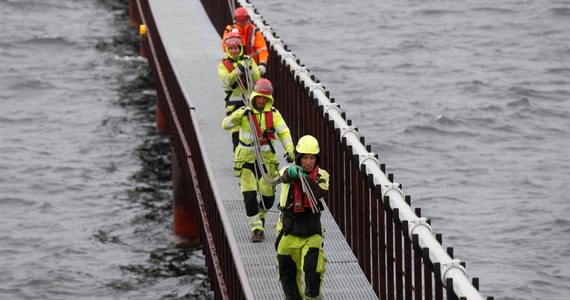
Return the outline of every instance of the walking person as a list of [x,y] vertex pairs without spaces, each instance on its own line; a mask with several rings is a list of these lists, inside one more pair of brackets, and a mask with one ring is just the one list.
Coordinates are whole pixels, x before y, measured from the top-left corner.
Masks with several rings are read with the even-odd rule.
[[299,139],[295,151],[295,164],[280,170],[282,187],[279,205],[280,214],[277,226],[278,235],[276,241],[277,258],[279,279],[286,299],[290,300],[305,299],[322,299],[321,285],[324,277],[326,261],[323,249],[323,229],[321,223],[321,212],[324,208],[324,200],[329,187],[329,176],[328,172],[319,167],[321,160],[318,141],[312,135],[306,135]]
[[245,49],[245,54],[253,58],[257,65],[261,76],[265,75],[269,58],[269,52],[264,37],[254,24],[250,20],[249,15],[246,9],[242,7],[238,7],[233,14],[235,24],[226,26],[226,29],[223,36],[225,41],[226,35],[230,32],[237,30],[242,40],[242,43]]
[[[224,37],[225,52],[226,54],[218,66],[218,73],[226,94],[225,99],[226,117],[240,107],[244,106],[245,96],[250,93],[246,92],[251,89],[250,84],[258,80],[260,76],[256,63],[246,55],[244,53],[244,49],[241,38],[237,32],[231,32]],[[239,126],[234,126],[231,131],[233,150],[234,152],[239,142]]]
[[[272,95],[273,88],[271,82],[265,78],[261,78],[255,84],[250,98],[249,105],[238,109],[223,120],[222,127],[228,131],[239,125],[239,143],[234,154],[234,169],[235,175],[240,177],[240,184],[246,211],[247,219],[251,232],[251,242],[261,242],[264,237],[264,226],[266,213],[273,205],[275,198],[275,189],[273,185],[278,182],[271,182],[273,178],[279,178],[279,163],[274,146],[274,139],[279,139],[285,149],[287,161],[292,162],[294,158],[294,147],[289,128],[278,110],[272,106],[274,102]],[[258,191],[261,197],[261,201],[258,200]]]

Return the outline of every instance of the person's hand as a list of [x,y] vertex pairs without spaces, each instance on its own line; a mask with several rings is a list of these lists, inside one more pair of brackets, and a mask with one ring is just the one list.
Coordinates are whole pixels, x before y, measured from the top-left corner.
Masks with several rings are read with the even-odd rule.
[[245,108],[244,106],[243,112],[244,110],[244,115],[248,115],[252,113],[252,108],[250,106],[246,106]]
[[294,152],[293,151],[289,151],[284,154],[284,156],[285,158],[288,163],[293,163],[295,160]]
[[263,76],[266,72],[266,68],[265,63],[264,65],[263,63],[259,65],[258,68],[260,75]]
[[299,174],[305,175],[304,171],[303,171],[302,167],[298,166],[292,166],[287,169],[287,173],[288,177],[294,180],[299,179]]
[[238,73],[238,75],[241,75],[243,72],[244,74],[247,67],[244,63],[242,60],[242,62],[238,64],[237,69],[236,69]]

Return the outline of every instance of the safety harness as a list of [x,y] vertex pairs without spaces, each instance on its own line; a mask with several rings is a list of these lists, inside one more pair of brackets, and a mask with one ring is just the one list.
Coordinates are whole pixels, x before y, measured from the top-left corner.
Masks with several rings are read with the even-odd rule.
[[[275,130],[273,124],[273,110],[264,112],[266,129],[262,132],[259,122],[257,118],[257,115],[253,114],[253,119],[260,145],[262,146],[267,144],[269,139],[274,140],[275,138]],[[273,152],[275,152],[271,143],[269,141],[269,144]]]
[[[226,68],[230,73],[235,69],[235,66],[233,64],[232,60],[228,59],[229,58],[224,58],[222,61],[222,62]],[[226,102],[229,100],[233,92],[238,85],[238,80],[236,80],[232,85],[229,90],[226,91],[226,96],[224,100]],[[244,76],[242,74],[242,81],[246,83],[247,86],[247,81],[246,81]]]
[[[312,204],[307,194],[303,192],[302,180],[296,180],[293,185],[293,202],[291,205],[291,210],[295,213],[303,213],[306,208],[311,208]],[[315,181],[317,180],[318,171],[318,167],[315,167],[311,172],[307,174],[309,178]]]

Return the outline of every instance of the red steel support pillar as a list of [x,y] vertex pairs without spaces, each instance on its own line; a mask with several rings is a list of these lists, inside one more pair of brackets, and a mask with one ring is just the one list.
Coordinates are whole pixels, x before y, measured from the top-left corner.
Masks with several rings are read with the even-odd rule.
[[164,134],[168,134],[168,131],[166,119],[162,110],[159,103],[157,103],[156,108],[156,129],[158,133]]
[[194,212],[189,198],[189,194],[182,176],[179,162],[173,147],[171,145],[172,161],[172,170],[173,192],[173,221],[174,235],[199,242],[199,231],[197,223],[195,219]]
[[140,18],[138,14],[136,2],[136,0],[129,0],[129,8],[128,6],[129,12],[129,18],[130,16],[129,22],[129,26],[136,29],[140,24]]

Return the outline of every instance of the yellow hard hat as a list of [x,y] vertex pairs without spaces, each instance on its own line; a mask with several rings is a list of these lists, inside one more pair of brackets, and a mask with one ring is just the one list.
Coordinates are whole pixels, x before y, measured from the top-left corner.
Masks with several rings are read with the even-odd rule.
[[298,142],[295,151],[300,154],[312,154],[316,155],[319,154],[320,150],[318,142],[316,138],[310,135],[306,135],[302,137],[301,137]]

